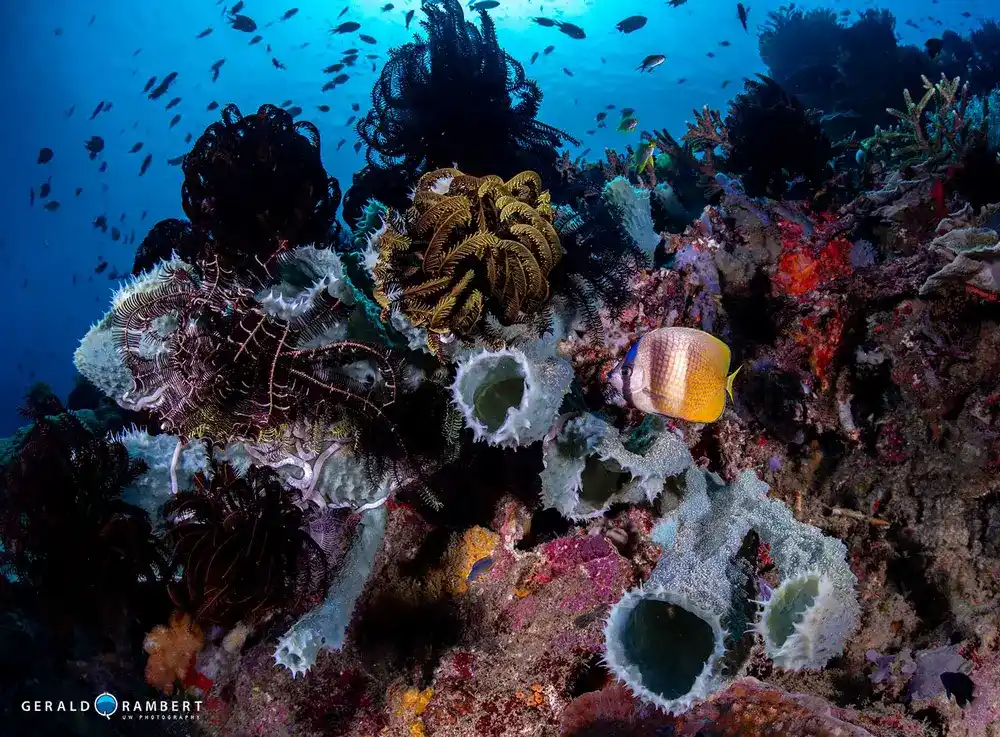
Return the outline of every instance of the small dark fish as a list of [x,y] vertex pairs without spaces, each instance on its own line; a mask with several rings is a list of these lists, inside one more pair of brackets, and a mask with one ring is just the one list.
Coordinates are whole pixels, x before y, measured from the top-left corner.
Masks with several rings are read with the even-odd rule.
[[279,70],[285,70],[286,66],[274,57],[272,57],[271,62],[274,67]]
[[252,38],[248,44],[249,45],[254,45],[260,42],[263,38],[261,35],[257,35]]
[[605,120],[607,115],[607,113],[602,111],[603,112],[599,112],[596,116],[596,121],[600,122]]
[[677,84],[684,84],[687,80],[688,79],[684,77],[677,79]]
[[474,562],[467,577],[467,581],[473,581],[480,576],[488,572],[493,567],[494,563],[493,559],[490,557],[484,557]]
[[31,188],[30,189],[30,206],[34,207],[35,199],[35,192],[33,187]]
[[196,39],[200,39],[208,36],[213,32],[213,28],[209,27],[197,34]]
[[965,18],[969,18],[971,17],[971,13],[968,11],[963,11],[960,15]]
[[393,3],[387,3],[380,8],[381,12],[386,12],[391,11],[395,7]]
[[109,101],[110,102],[106,102],[104,109],[104,112],[108,112],[112,109],[113,105],[113,103]]
[[92,15],[88,23],[88,27],[92,26],[96,19],[96,15]]
[[628,118],[633,116],[635,112],[634,108],[626,107],[622,109],[620,113],[622,118]]
[[156,81],[156,77],[150,77],[143,89],[143,93],[148,93],[151,88],[152,88]]
[[737,9],[738,17],[744,30],[748,32],[747,21],[750,8],[744,6],[742,2],[737,3]]
[[99,168],[99,172],[103,173],[107,171],[108,164],[105,160],[104,162],[102,162]]
[[345,56],[350,55],[355,55],[359,53],[359,49],[355,48],[348,48],[350,49],[346,49],[343,53]]
[[341,73],[334,77],[332,81],[335,84],[342,84],[349,80],[349,75],[345,73]]
[[94,273],[100,274],[103,273],[108,266],[109,265],[107,261],[101,260],[94,269]]
[[118,227],[111,227],[111,237],[113,241],[118,241],[121,237],[121,233]]
[[356,120],[356,116],[352,115],[347,120],[344,125],[346,126],[350,126]]
[[332,80],[327,82],[321,87],[321,91],[324,92],[331,90],[338,85]]
[[355,153],[358,153],[363,145],[361,141],[357,141],[353,146]]
[[335,150],[339,151],[342,146],[346,143],[346,139],[340,139],[340,140],[337,145]]
[[722,47],[727,47],[731,46],[731,44],[728,40],[724,40],[719,42],[719,46]]
[[640,29],[646,25],[648,20],[646,16],[635,15],[628,17],[616,24],[616,28],[621,32],[627,34]]
[[324,68],[323,73],[328,74],[339,72],[344,68],[344,64],[340,63],[336,63]]
[[543,55],[547,55],[551,54],[554,49],[554,45],[548,45],[543,51]]
[[74,103],[64,114],[66,118],[67,118],[71,117],[75,110],[75,105]]
[[493,9],[500,6],[500,2],[496,0],[481,0],[480,2],[476,2],[469,6],[471,10],[486,10]]
[[302,113],[302,108],[298,106],[292,106],[287,108],[286,112],[294,118]]
[[585,157],[585,156],[591,152],[591,148],[586,148],[581,152],[580,157],[581,158]]
[[236,14],[240,12],[245,6],[244,0],[240,0],[229,10],[230,14]]
[[177,105],[182,101],[182,97],[175,97],[168,102],[165,108],[167,110],[171,109]]
[[280,107],[285,108],[289,107],[293,104],[293,100],[289,99],[287,99],[281,103]]
[[564,67],[562,70],[566,76],[572,77],[573,75],[572,71]]
[[212,82],[216,82],[219,77],[221,68],[224,64],[227,59],[223,58],[218,60],[211,66],[212,76]]
[[99,136],[93,136],[85,142],[85,148],[90,154],[90,159],[93,160],[104,149],[105,143],[103,139]]
[[721,89],[725,89],[731,82],[729,79],[725,80],[721,83]]
[[369,35],[365,34],[359,34],[358,38],[362,41],[369,44],[378,44],[377,40],[373,37]]
[[308,41],[301,43],[298,48],[303,49],[307,48],[310,44],[310,43],[311,42]]
[[124,222],[126,218],[126,213],[123,212],[120,217],[120,222]]
[[571,38],[579,40],[586,38],[586,34],[582,28],[574,24],[562,22],[558,24],[559,30]]
[[193,137],[192,133],[188,132],[185,136],[184,140],[185,142],[186,143],[190,143]]
[[147,215],[147,211],[145,210],[143,210],[140,216],[140,220],[145,220],[145,219]]
[[101,101],[94,110],[92,114],[88,120],[94,120],[99,113],[104,109],[105,103],[104,101]]
[[46,211],[54,212],[60,208],[60,204],[57,200],[53,200],[48,202],[43,206]]
[[538,53],[537,51],[532,54],[530,61],[531,64],[534,64],[537,59],[539,55],[539,51]]
[[358,54],[351,54],[343,57],[342,59],[342,63],[348,66],[353,66],[358,58]]
[[138,176],[143,176],[148,169],[152,161],[152,153],[147,153],[140,167]]
[[213,100],[207,105],[206,109],[207,111],[211,111],[216,109],[220,106],[218,102]]
[[645,57],[641,64],[636,69],[645,72],[650,72],[655,68],[665,62],[666,58],[663,54],[654,54]]
[[366,54],[366,58],[370,60],[374,60],[379,58],[379,54]]
[[340,34],[353,32],[360,29],[361,25],[357,22],[349,21],[350,22],[345,22],[330,30],[330,34]]
[[616,106],[615,104],[609,104],[607,105],[606,106],[606,110],[613,110],[617,107]]
[[78,186],[75,190],[75,196],[78,197],[82,194],[83,190],[83,188]]
[[414,11],[410,10],[406,13],[405,20],[405,28],[408,29],[411,22],[414,16]]
[[925,43],[925,48],[931,59],[936,58],[941,53],[943,46],[943,41],[939,38],[929,38]]
[[345,6],[342,11],[338,14],[338,19],[347,13],[349,9],[349,6]]
[[282,21],[286,21],[294,16],[298,13],[298,8],[291,8],[286,10],[279,20]]
[[168,129],[172,129],[181,119],[181,114],[176,114],[171,120]]
[[544,17],[536,17],[532,20],[537,24],[544,27],[553,27],[557,25],[557,22],[551,19]]
[[148,94],[148,98],[152,100],[158,99],[165,94],[177,76],[178,72],[171,72]]
[[[171,166],[177,166],[182,164],[184,159],[185,155],[181,155],[167,160],[167,164]],[[145,211],[143,217],[143,219],[145,215]]]
[[351,104],[351,107],[352,111],[357,112],[359,111],[360,107],[359,103],[356,102]]
[[106,215],[101,215],[97,216],[93,222],[93,227],[98,228],[102,230],[102,232],[107,232],[107,220]]
[[37,159],[37,164],[45,164],[51,161],[54,155],[54,154],[51,148],[44,147],[40,149]]
[[325,113],[330,111],[330,106],[325,104],[317,105],[317,109],[321,112]]
[[711,52],[707,52],[706,55],[709,58],[715,58],[715,53],[710,51]]
[[132,55],[134,57],[141,53],[142,49],[141,47],[135,50]]
[[235,15],[230,17],[230,25],[233,29],[238,31],[252,33],[257,30],[258,26],[254,20],[248,16],[244,15]]
[[133,145],[129,151],[130,154],[136,153],[142,149],[144,144],[143,142],[138,142]]
[[39,191],[39,198],[43,199],[47,198],[50,193],[51,189],[51,176],[49,179],[40,186]]
[[129,242],[130,244],[134,244],[135,238],[135,231],[131,229],[129,237]]

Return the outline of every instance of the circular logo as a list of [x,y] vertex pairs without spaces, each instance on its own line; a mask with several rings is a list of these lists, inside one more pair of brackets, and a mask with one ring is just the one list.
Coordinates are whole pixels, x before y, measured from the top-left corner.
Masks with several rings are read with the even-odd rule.
[[105,692],[96,697],[94,703],[96,712],[100,715],[108,719],[118,710],[118,700],[112,693]]

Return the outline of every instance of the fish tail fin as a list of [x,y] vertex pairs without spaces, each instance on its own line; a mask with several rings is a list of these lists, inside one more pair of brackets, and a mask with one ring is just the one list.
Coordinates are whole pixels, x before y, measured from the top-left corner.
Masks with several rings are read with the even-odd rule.
[[739,368],[727,377],[726,384],[726,391],[729,396],[731,401],[735,401],[733,393],[733,384],[736,377],[742,369],[742,364]]

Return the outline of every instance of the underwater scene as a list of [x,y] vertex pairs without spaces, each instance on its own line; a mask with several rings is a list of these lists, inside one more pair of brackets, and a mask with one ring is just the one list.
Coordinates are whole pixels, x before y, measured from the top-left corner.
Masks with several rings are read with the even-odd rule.
[[140,2],[5,3],[0,88],[9,105],[0,157],[7,229],[0,237],[1,280],[9,301],[0,389],[0,737],[1000,737],[1000,5],[982,0],[781,3],[776,0],[150,0]]

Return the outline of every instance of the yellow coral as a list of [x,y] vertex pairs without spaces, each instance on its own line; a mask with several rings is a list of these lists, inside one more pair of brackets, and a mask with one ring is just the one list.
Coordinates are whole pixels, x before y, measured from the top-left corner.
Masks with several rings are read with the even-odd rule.
[[425,712],[434,694],[434,690],[430,688],[422,690],[414,688],[408,688],[402,693],[395,715],[408,723],[408,731],[411,737],[426,737],[426,730],[421,715]]
[[429,330],[429,347],[434,348],[440,335],[454,334],[467,338],[476,336],[487,313],[510,325],[542,309],[549,296],[548,275],[564,254],[552,221],[554,215],[548,192],[542,190],[539,174],[527,170],[505,182],[495,175],[478,178],[454,169],[438,169],[422,176],[414,191],[413,204],[403,218],[390,210],[386,227],[375,242],[378,256],[373,272],[376,298],[387,320],[392,309],[397,309],[414,325]]
[[183,682],[191,669],[196,655],[204,646],[204,635],[200,627],[193,623],[188,615],[175,612],[172,616],[168,626],[158,625],[145,637],[143,648],[149,655],[145,673],[147,682],[169,696],[173,691],[176,681]]

